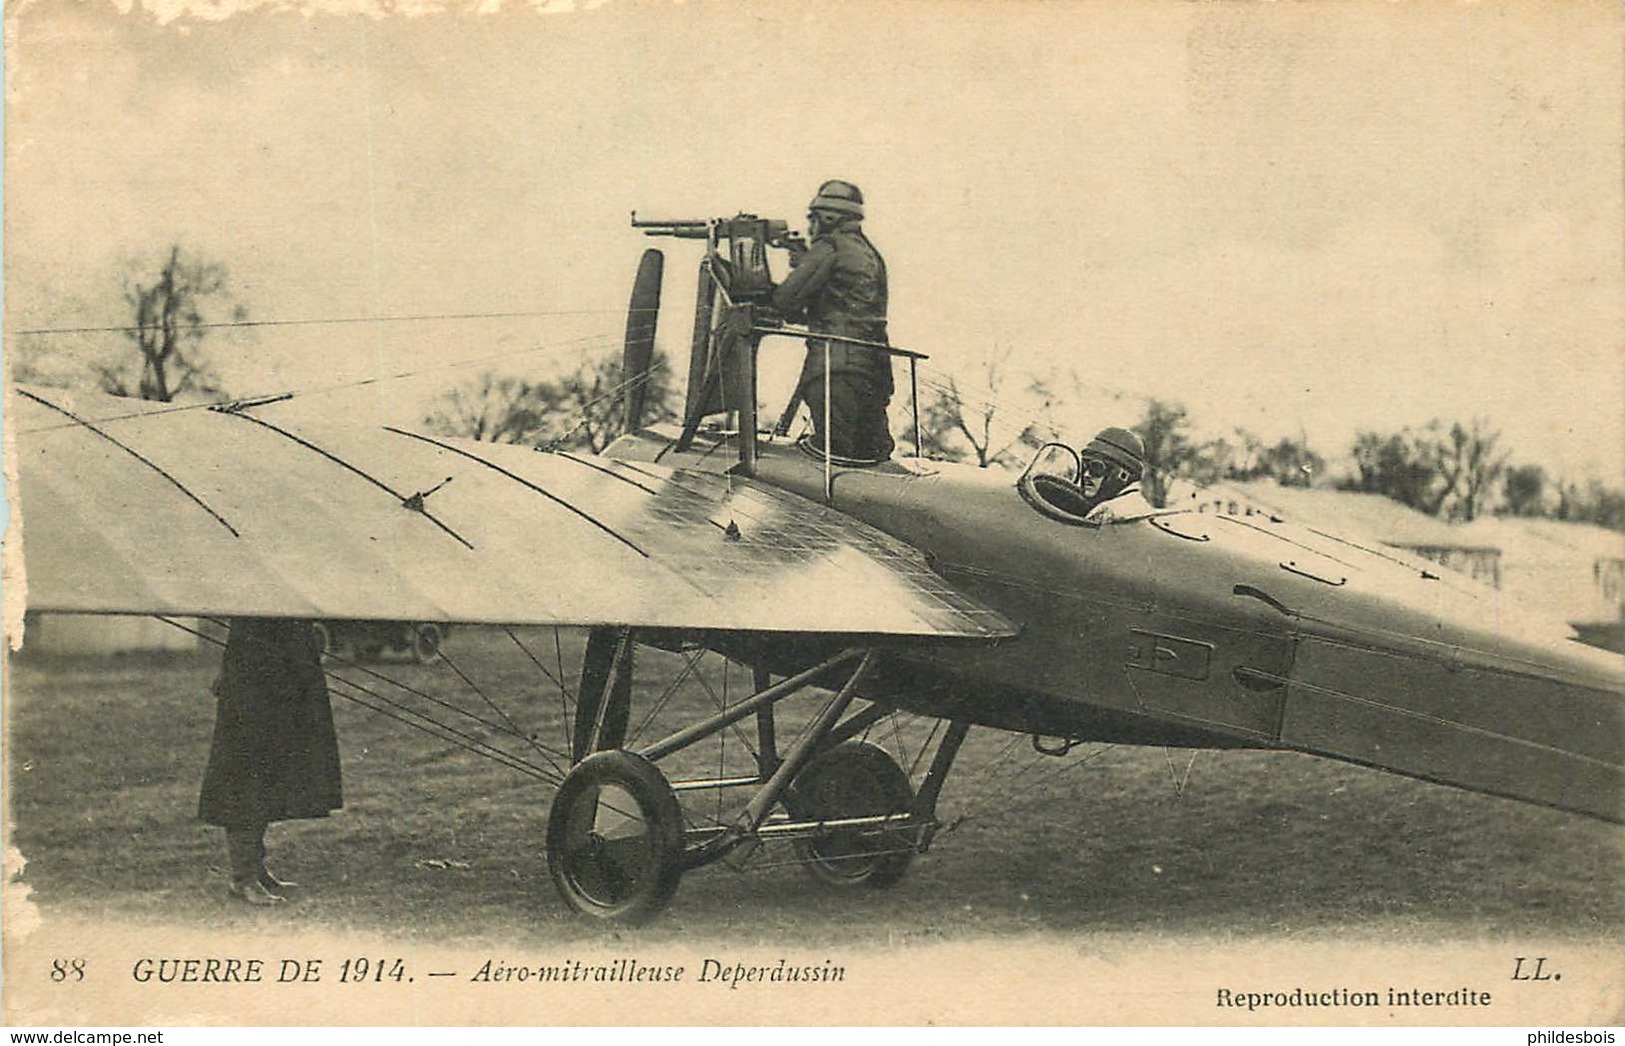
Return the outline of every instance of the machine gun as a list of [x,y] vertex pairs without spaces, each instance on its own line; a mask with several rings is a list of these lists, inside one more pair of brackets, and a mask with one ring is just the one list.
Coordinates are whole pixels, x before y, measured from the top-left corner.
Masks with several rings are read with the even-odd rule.
[[806,241],[785,220],[765,218],[743,212],[731,218],[660,220],[641,220],[633,211],[630,224],[648,236],[666,236],[707,241],[712,275],[735,303],[765,303],[772,290],[772,277],[768,268],[766,251],[769,247],[788,250],[793,258],[806,249]]
[[[704,418],[720,413],[733,414],[742,475],[754,475],[758,433],[756,365],[758,347],[766,336],[835,341],[910,360],[910,395],[915,407],[915,447],[919,447],[917,364],[926,355],[891,345],[788,323],[770,304],[774,284],[767,262],[768,247],[789,251],[792,266],[808,244],[785,221],[743,212],[731,218],[658,220],[639,219],[634,210],[630,225],[648,235],[707,241],[706,257],[700,265],[682,432],[675,446],[680,452],[690,447]],[[786,435],[802,402],[799,389],[772,429],[777,434]],[[632,313],[641,316],[658,309],[658,274],[646,305],[635,289]],[[651,332],[638,364],[629,354],[625,372],[633,375],[646,366],[652,346],[652,325],[646,324]],[[826,458],[826,498],[833,474]],[[658,256],[662,253],[652,248],[644,254]],[[824,382],[829,382],[827,353]]]

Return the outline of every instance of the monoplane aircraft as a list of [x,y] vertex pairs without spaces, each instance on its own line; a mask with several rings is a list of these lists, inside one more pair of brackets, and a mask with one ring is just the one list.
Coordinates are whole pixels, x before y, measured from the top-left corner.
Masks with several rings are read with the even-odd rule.
[[[938,832],[938,796],[972,727],[1030,735],[1036,750],[1057,756],[1082,743],[1298,751],[1617,822],[1625,821],[1625,659],[1575,642],[1562,624],[1525,618],[1495,590],[1377,545],[1280,520],[1159,510],[1094,526],[1075,511],[1078,453],[1059,442],[1040,449],[1021,478],[922,458],[846,463],[759,425],[758,355],[822,333],[787,323],[767,306],[770,251],[785,244],[785,224],[742,215],[730,219],[637,223],[647,232],[702,240],[685,409],[679,425],[645,426],[643,384],[650,374],[665,255],[646,250],[634,286],[625,347],[627,434],[597,457],[379,428],[289,422],[280,397],[188,408],[20,387],[12,400],[28,607],[34,611],[582,627],[591,630],[561,745],[537,750],[556,786],[545,835],[550,873],[566,903],[590,916],[636,922],[664,908],[685,871],[785,840],[820,880],[842,885],[892,885]],[[634,729],[633,649],[718,652],[750,670],[754,689],[649,740]],[[907,768],[865,736],[899,709],[936,721],[928,751]],[[747,772],[696,773],[680,757],[699,742],[743,734],[752,725]],[[737,798],[724,817],[694,818],[690,803],[724,793]],[[876,343],[912,376],[922,354]],[[804,694],[793,742],[780,714]]]

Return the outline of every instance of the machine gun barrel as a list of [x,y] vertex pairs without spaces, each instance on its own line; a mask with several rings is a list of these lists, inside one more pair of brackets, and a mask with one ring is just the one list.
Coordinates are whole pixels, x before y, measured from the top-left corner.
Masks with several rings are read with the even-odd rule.
[[642,229],[647,236],[671,236],[680,238],[701,239],[709,239],[712,221],[705,219],[650,220],[639,218],[634,210],[631,215],[631,227]]
[[639,218],[634,210],[631,215],[631,227],[642,230],[647,236],[666,236],[695,239],[710,239],[714,232],[719,239],[736,240],[753,240],[764,246],[796,251],[805,249],[806,244],[799,233],[791,229],[787,221],[779,219],[765,219],[753,214],[743,212],[733,218],[654,220]]

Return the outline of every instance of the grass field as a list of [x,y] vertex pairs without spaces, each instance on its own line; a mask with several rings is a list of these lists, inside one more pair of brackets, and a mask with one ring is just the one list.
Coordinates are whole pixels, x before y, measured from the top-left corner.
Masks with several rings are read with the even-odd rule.
[[[718,937],[746,942],[889,944],[1058,931],[1103,931],[1228,938],[1344,936],[1405,942],[1555,934],[1618,940],[1625,929],[1624,832],[1599,822],[1303,756],[1278,753],[1196,753],[1085,746],[1063,760],[1039,760],[1012,779],[995,763],[1009,736],[975,730],[942,802],[947,821],[968,813],[893,889],[831,893],[770,853],[743,875],[719,865],[688,874],[668,914],[637,933],[649,941]],[[21,878],[44,913],[250,927],[262,917],[227,898],[220,833],[195,821],[196,798],[212,725],[216,652],[72,660],[23,654],[9,665],[9,786],[14,844],[28,861]],[[429,941],[496,939],[521,944],[584,938],[604,931],[569,914],[549,883],[542,845],[551,788],[334,696],[347,791],[345,809],[328,820],[272,827],[272,866],[308,888],[280,917],[295,927],[364,931]],[[502,699],[525,730],[557,737],[558,692],[505,635],[468,629],[448,638],[447,655],[483,692]],[[489,720],[496,716],[445,663],[380,668],[417,688],[447,694]],[[659,655],[641,658],[639,708],[646,706],[682,662]],[[677,721],[703,708],[712,695],[690,681],[673,700]],[[529,635],[527,646],[551,671],[556,655],[550,633]],[[567,634],[558,654],[573,679],[581,637]],[[745,747],[736,737],[719,757],[736,767]]]

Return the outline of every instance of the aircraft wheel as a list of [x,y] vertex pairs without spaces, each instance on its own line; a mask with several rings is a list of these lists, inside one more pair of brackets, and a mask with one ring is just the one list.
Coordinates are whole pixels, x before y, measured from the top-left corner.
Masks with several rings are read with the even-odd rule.
[[[796,819],[828,819],[907,812],[912,807],[914,795],[907,775],[885,750],[866,742],[849,740],[815,757],[795,779],[785,798],[785,806]],[[915,853],[903,833],[844,829],[794,843],[797,852],[809,874],[823,883],[839,887],[866,886],[883,889],[900,881]]]
[[324,655],[335,653],[331,631],[325,623],[318,621],[312,625],[318,651]]
[[431,623],[423,623],[415,626],[411,638],[411,653],[414,660],[420,664],[428,663],[438,655],[443,632],[438,625]]
[[650,762],[632,753],[618,750],[594,753],[575,766],[561,784],[550,811],[546,843],[550,874],[564,901],[581,914],[628,923],[644,922],[663,909],[676,890],[680,878],[685,826],[679,803],[664,775]]

